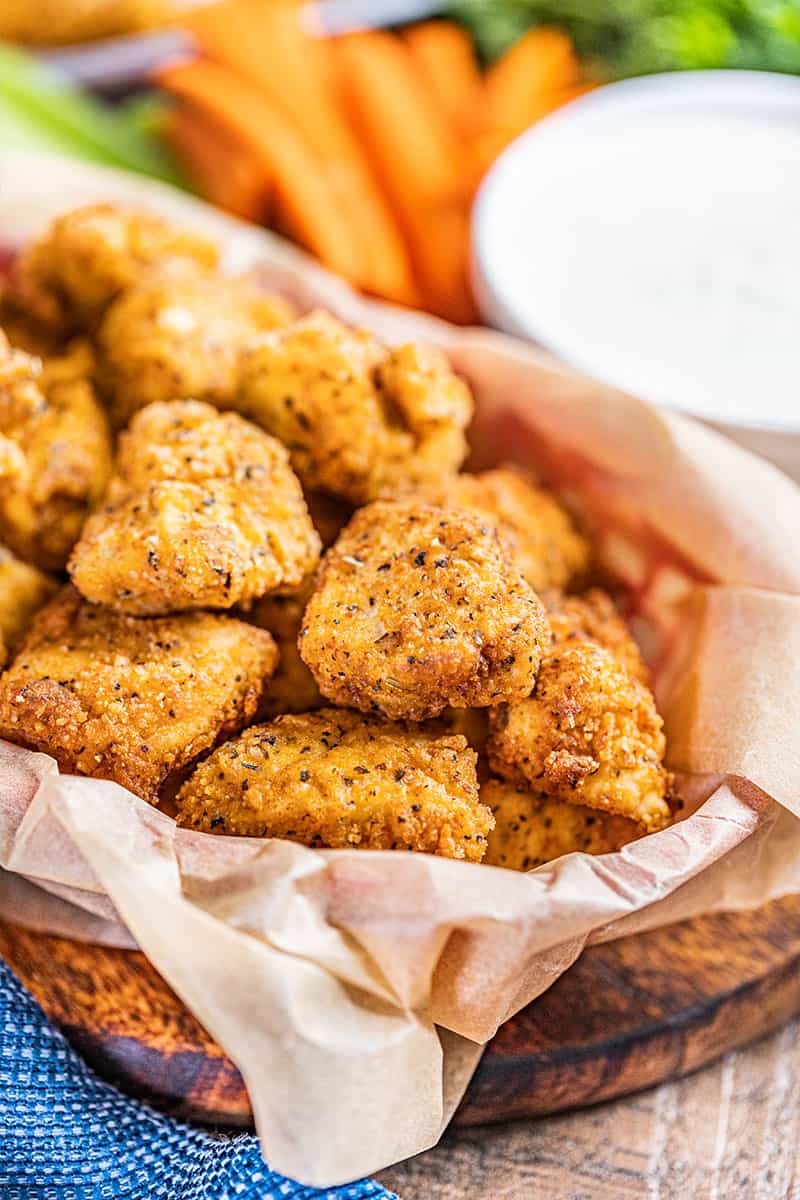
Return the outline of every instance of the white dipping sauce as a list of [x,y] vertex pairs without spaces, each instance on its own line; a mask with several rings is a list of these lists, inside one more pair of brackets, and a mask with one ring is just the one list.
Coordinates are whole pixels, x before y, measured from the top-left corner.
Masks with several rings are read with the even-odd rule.
[[481,190],[474,218],[476,268],[485,314],[501,327],[529,336],[588,373],[656,402],[718,421],[761,428],[800,429],[800,80],[750,72],[703,73],[631,81],[591,94],[530,131],[502,157]]

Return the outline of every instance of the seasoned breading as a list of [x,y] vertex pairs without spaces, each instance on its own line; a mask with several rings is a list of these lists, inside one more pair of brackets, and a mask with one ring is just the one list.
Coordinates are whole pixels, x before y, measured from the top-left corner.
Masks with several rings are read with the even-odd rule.
[[91,601],[134,615],[156,615],[196,608],[225,608],[247,604],[275,588],[297,587],[319,559],[320,543],[306,507],[300,484],[290,467],[288,453],[279,442],[233,412],[221,414],[212,406],[194,400],[152,405],[139,412],[121,439],[116,469],[103,507],[89,518],[69,561],[69,572],[78,590]]
[[239,738],[222,746],[197,768],[178,794],[178,824],[208,832],[286,838],[317,847],[413,850],[473,861],[482,859],[492,822],[490,811],[479,802],[474,755],[460,736],[447,736],[337,709],[323,709],[316,713],[283,716],[270,723],[251,727]]
[[11,347],[0,332],[0,537],[15,553],[45,569],[62,569],[90,509],[100,500],[111,470],[111,440],[107,420],[88,382],[81,375],[79,355],[46,362]]
[[536,591],[565,587],[587,569],[590,554],[589,543],[578,530],[569,514],[553,494],[536,485],[521,472],[508,468],[498,468],[478,474],[462,474],[442,479],[422,489],[419,494],[424,502],[444,507],[461,508],[475,513],[495,527],[507,545],[517,567]]
[[110,204],[97,204],[76,209],[57,218],[41,237],[29,244],[17,260],[12,283],[12,295],[17,305],[33,320],[52,330],[62,333],[93,328],[105,309],[118,294],[135,282],[144,268],[173,258],[187,260],[212,268],[217,264],[217,248],[205,238],[169,223],[154,214]]
[[490,735],[487,748],[491,769],[505,778],[526,784],[547,796],[630,817],[648,830],[659,828],[669,821],[670,811],[666,800],[667,776],[662,764],[666,743],[652,694],[603,648],[591,641],[556,643],[546,651],[532,695],[519,703],[501,706],[490,714]]
[[135,619],[88,605],[69,586],[36,617],[10,667],[0,679],[0,735],[53,756],[63,771],[112,779],[153,803],[163,783],[223,737],[237,733],[254,715],[264,683],[274,669],[278,653],[269,634],[226,616],[198,613],[154,619]]
[[649,672],[637,645],[609,595],[597,587],[577,596],[559,596],[549,595],[546,601],[549,622],[555,643],[566,646],[575,641],[589,639],[599,644],[624,666],[630,675],[645,685],[649,685]]
[[[37,610],[57,592],[59,586],[54,579],[33,566],[19,560],[6,548],[0,546],[0,642],[7,652],[13,651]],[[6,657],[0,649],[0,665]]]
[[642,830],[635,822],[624,817],[600,812],[534,792],[523,786],[492,778],[481,785],[480,800],[490,808],[495,818],[495,827],[489,836],[485,863],[517,870],[530,870],[568,853],[581,852],[594,855],[615,851],[642,834]]
[[524,698],[530,693],[549,632],[540,601],[512,565],[496,533],[470,514],[407,502],[378,501],[358,511],[323,561],[315,589],[305,613],[299,644],[301,656],[314,674],[321,692],[333,702],[367,711],[380,711],[389,717],[421,720],[439,715],[446,707],[481,707]]
[[287,712],[292,713],[307,712],[322,706],[324,702],[313,676],[300,657],[297,642],[303,615],[313,580],[310,576],[297,591],[288,595],[274,594],[257,601],[246,616],[247,620],[271,633],[277,644],[280,656],[277,669],[262,697],[258,714],[259,719],[266,720]]
[[290,311],[285,302],[264,292],[247,278],[226,278],[188,263],[175,260],[139,276],[109,307],[98,331],[98,382],[111,407],[112,419],[117,426],[125,425],[137,410],[153,402],[192,398],[209,401],[220,407],[231,407],[238,383],[240,362],[246,344],[260,332],[281,326],[290,319]]
[[467,452],[464,432],[473,412],[470,392],[438,351],[411,344],[389,352],[367,331],[350,329],[325,312],[315,312],[287,327],[258,338],[244,358],[238,408],[284,442],[291,451],[293,465],[307,489],[319,489],[356,504],[395,494],[403,487],[457,471]]

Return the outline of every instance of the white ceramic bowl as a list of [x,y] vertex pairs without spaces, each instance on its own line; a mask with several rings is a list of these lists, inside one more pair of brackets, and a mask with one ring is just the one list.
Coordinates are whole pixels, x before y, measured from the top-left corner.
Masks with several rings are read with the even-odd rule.
[[586,95],[530,129],[500,157],[481,187],[473,213],[474,277],[484,318],[503,329],[534,340],[582,370],[657,403],[697,415],[800,479],[800,79],[768,73],[721,71],[662,75],[616,83]]

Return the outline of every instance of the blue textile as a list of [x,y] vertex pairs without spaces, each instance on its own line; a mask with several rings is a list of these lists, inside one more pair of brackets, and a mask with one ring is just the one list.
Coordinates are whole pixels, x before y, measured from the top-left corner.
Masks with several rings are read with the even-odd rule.
[[51,1024],[5,963],[0,960],[0,1200],[112,1200],[118,1196],[144,1200],[397,1200],[388,1191],[368,1180],[333,1189],[311,1189],[272,1173],[262,1158],[255,1136],[217,1137],[160,1114],[141,1103],[126,1097],[97,1077]]

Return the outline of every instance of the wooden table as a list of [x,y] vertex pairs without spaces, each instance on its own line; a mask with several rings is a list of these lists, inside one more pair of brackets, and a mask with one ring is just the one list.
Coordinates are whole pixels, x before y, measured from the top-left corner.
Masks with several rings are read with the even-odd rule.
[[748,1200],[800,1200],[800,1022],[795,1021],[773,1035],[689,1077],[633,1097],[562,1116],[448,1132],[439,1147],[380,1174],[379,1179],[405,1200]]

